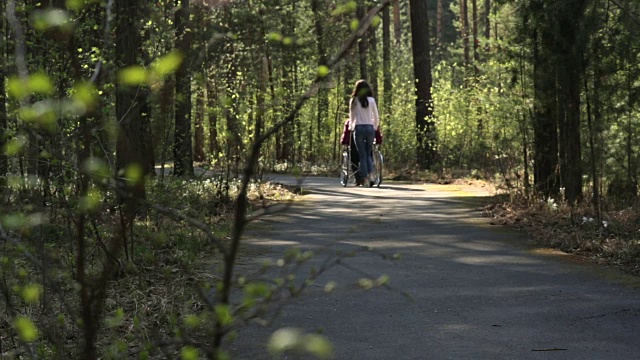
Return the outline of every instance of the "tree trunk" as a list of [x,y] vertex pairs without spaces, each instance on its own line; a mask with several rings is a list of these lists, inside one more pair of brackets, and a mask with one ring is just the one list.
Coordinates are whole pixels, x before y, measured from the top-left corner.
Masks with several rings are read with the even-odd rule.
[[[296,53],[283,49],[282,74],[282,84],[285,94],[284,101],[282,107],[282,113],[285,114],[289,113],[294,103],[296,83],[296,72],[297,64]],[[287,161],[293,164],[295,161],[295,150],[296,138],[302,147],[302,142],[300,137],[302,133],[299,122],[296,118],[292,126],[283,127],[279,141],[279,155],[278,159],[281,161]],[[289,4],[290,8],[290,12],[288,17],[284,22],[283,33],[293,36],[296,31],[296,19],[294,15],[296,12],[296,0],[291,0]]]
[[[155,143],[151,124],[152,114],[151,115],[152,107],[149,100],[150,90],[147,85],[139,94],[141,105],[141,113],[142,149],[142,165],[144,174],[155,176]],[[150,36],[150,31],[147,27],[144,32],[141,40],[139,43],[139,53],[143,54],[145,66],[149,66],[152,60],[151,55],[143,45],[149,42]],[[148,18],[151,5],[147,3],[142,3],[138,18],[143,19]]]
[[472,19],[473,23],[472,28],[474,45],[473,43],[474,61],[474,74],[477,79],[479,72],[479,54],[478,50],[480,41],[478,37],[478,17],[477,4],[477,0],[472,0]]
[[383,85],[383,115],[386,119],[391,112],[393,97],[393,86],[391,68],[391,52],[390,11],[388,6],[383,9],[382,19],[383,27],[383,76],[384,80]]
[[193,157],[191,133],[191,82],[189,64],[190,60],[193,31],[190,27],[189,15],[190,17],[189,0],[180,0],[180,7],[176,12],[175,16],[176,40],[176,49],[180,51],[184,56],[184,60],[175,75],[176,81],[175,123],[174,144],[173,152],[174,158],[174,173],[178,176],[192,176],[194,172],[193,165]]
[[[214,161],[218,159],[220,148],[218,141],[218,113],[216,109],[216,105],[218,101],[218,92],[213,78],[216,75],[212,74],[206,78],[207,96],[207,112],[209,127],[209,143],[208,141],[209,149],[209,155],[212,156]],[[210,69],[207,73],[214,73]]]
[[[321,6],[320,0],[311,0],[311,8],[313,12],[316,35],[316,41],[318,61],[317,59],[318,68],[327,64],[327,52],[325,44],[323,22],[326,17],[325,12],[325,6]],[[322,135],[323,124],[328,120],[329,104],[329,94],[328,89],[323,85],[319,90],[317,100],[316,125],[315,143],[319,146],[322,142],[323,134]],[[311,145],[310,147],[311,156],[319,151],[313,153]]]
[[437,0],[437,4],[436,27],[436,46],[439,47],[443,45],[443,15],[444,11],[443,6],[443,1],[445,0]]
[[[600,141],[602,133],[603,124],[602,113],[602,107],[600,95],[602,87],[602,80],[604,75],[600,61],[602,43],[601,38],[597,37],[594,42],[593,51],[593,80],[592,103],[593,124],[589,123],[590,129],[590,139],[592,142],[591,147],[593,150],[592,158],[593,198],[593,205],[596,212],[598,224],[602,224],[601,207],[600,203],[601,193],[601,187],[600,176],[598,173],[598,166],[602,161],[602,145]],[[597,23],[595,32],[601,28]],[[597,8],[598,2],[594,2],[594,8]],[[596,19],[598,15],[597,10],[596,10]]]
[[468,28],[469,30],[468,17],[467,4],[467,0],[460,0],[460,13],[461,33],[464,55],[465,77],[466,79],[466,70],[470,63],[469,39]]
[[378,70],[379,66],[378,55],[378,48],[376,32],[376,28],[372,26],[368,29],[369,51],[370,66],[369,73],[369,83],[376,97],[377,96],[379,87],[378,82]]
[[584,31],[581,25],[583,21],[588,0],[580,0],[572,2],[562,3],[566,6],[560,10],[558,15],[558,23],[562,25],[562,32],[555,35],[556,57],[559,61],[558,67],[559,83],[558,89],[560,93],[559,99],[564,109],[564,115],[561,121],[565,131],[562,137],[562,142],[565,146],[561,165],[562,183],[565,189],[566,198],[571,204],[581,201],[583,196],[582,185],[581,130],[581,101],[580,97],[581,79],[583,75],[582,58],[585,44],[580,31]]
[[485,21],[484,26],[485,24],[484,33],[485,41],[487,42],[485,46],[485,51],[489,52],[490,48],[490,44],[489,46],[490,38],[490,24],[491,4],[491,0],[486,0],[484,1],[485,13]]
[[[240,126],[238,118],[238,102],[236,85],[238,74],[237,64],[232,60],[226,75],[224,110],[224,117],[226,121],[228,135],[226,136],[227,158],[234,164],[236,172],[240,160],[242,145],[242,140],[240,132]],[[233,43],[229,43],[229,59],[235,59],[235,47]]]
[[[586,104],[588,128],[589,140],[589,149],[590,169],[593,187],[592,198],[592,202],[596,219],[598,224],[601,224],[601,219],[599,185],[599,179],[597,173],[597,161],[595,145],[596,144],[595,137],[596,137],[592,119],[592,105],[590,99],[590,94],[588,85],[588,81],[585,76],[584,85]],[[594,61],[599,61],[599,58],[594,58]],[[594,50],[594,54],[598,52]]]
[[540,36],[539,31],[534,30],[533,36],[534,44],[533,52],[534,80],[534,117],[533,121],[534,139],[534,185],[536,192],[545,197],[558,195],[559,187],[556,171],[558,164],[558,145],[557,124],[554,117],[551,103],[548,98],[548,94],[552,92],[554,86],[553,73],[550,68],[549,61],[544,58],[546,51],[543,45],[547,40],[545,36]]
[[[359,38],[358,43],[359,60],[360,68],[360,78],[369,81],[367,65],[367,50],[368,46],[367,41],[367,32],[361,37]],[[357,10],[357,14],[358,20],[362,21],[364,17],[366,11],[365,7],[364,0],[358,0]]]
[[[7,141],[7,135],[8,125],[5,84],[5,81],[7,73],[7,60],[6,55],[7,51],[6,46],[8,39],[8,34],[5,23],[6,2],[3,1],[0,5],[0,29],[2,29],[2,38],[0,42],[0,149],[3,149]],[[8,158],[4,151],[0,151],[0,192],[1,194],[7,184],[8,164]]]
[[258,87],[256,95],[256,100],[257,110],[254,131],[254,138],[259,139],[262,135],[263,130],[265,126],[265,122],[266,106],[265,101],[267,90],[267,85],[269,81],[268,60],[266,55],[260,58],[259,64],[256,68],[259,74],[258,81]]
[[[124,199],[145,198],[144,179],[141,175],[133,179],[125,180],[126,170],[138,169],[127,174],[143,174],[144,163],[143,158],[143,141],[144,127],[142,126],[141,111],[144,99],[136,95],[142,90],[133,87],[116,83],[116,117],[119,125],[118,129],[116,147],[116,176],[120,179],[118,183],[125,192]],[[115,8],[115,12],[118,19],[118,25],[116,29],[116,61],[119,68],[130,66],[138,64],[137,54],[140,48],[140,42],[138,22],[139,18],[139,3],[136,1],[128,4],[117,2]]]
[[399,44],[401,40],[401,28],[400,11],[399,0],[393,0],[393,15],[394,29],[394,33],[396,44]]
[[154,140],[151,128],[151,108],[149,105],[149,89],[145,88],[138,94],[140,105],[140,121],[139,130],[141,134],[141,162],[142,170],[144,175],[155,175],[155,169]]
[[195,117],[194,122],[194,161],[203,162],[206,158],[204,148],[204,129],[205,107],[205,81],[204,77],[201,81],[198,81],[196,92]]
[[207,55],[207,34],[212,30],[208,28],[205,18],[208,12],[206,7],[202,3],[194,2],[192,10],[193,14],[192,21],[196,33],[193,46],[205,52],[204,56],[197,56],[199,62],[191,64],[195,73],[195,99],[194,120],[193,133],[194,131],[193,158],[195,162],[203,162],[206,160],[205,147],[205,122],[206,104],[205,95],[207,83],[205,67]]
[[417,147],[417,165],[423,169],[429,169],[434,165],[436,157],[435,128],[435,123],[432,118],[433,112],[433,106],[431,90],[432,84],[431,63],[428,10],[428,5],[426,1],[420,0],[410,0],[410,15],[412,39],[413,59],[415,84],[416,102],[416,125]]

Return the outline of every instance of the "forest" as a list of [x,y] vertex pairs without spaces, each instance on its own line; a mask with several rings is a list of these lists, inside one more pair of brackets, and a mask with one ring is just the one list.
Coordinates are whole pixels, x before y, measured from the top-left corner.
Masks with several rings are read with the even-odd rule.
[[[355,80],[368,79],[380,110],[387,181],[450,181],[456,177],[489,181],[508,197],[490,211],[507,222],[526,217],[569,233],[565,249],[594,252],[617,263],[631,264],[631,273],[640,270],[637,199],[640,168],[640,2],[633,0],[116,0],[2,0],[0,12],[0,357],[58,359],[175,358],[228,359],[224,346],[243,321],[268,311],[268,300],[286,285],[244,284],[246,307],[232,308],[233,268],[250,211],[295,197],[286,187],[260,181],[269,172],[337,177],[341,154],[340,138]],[[219,276],[202,269],[214,257],[221,267]],[[573,235],[586,223],[592,243]],[[308,255],[291,253],[292,269]],[[162,283],[155,294],[150,283]],[[202,295],[214,288],[216,297]]]

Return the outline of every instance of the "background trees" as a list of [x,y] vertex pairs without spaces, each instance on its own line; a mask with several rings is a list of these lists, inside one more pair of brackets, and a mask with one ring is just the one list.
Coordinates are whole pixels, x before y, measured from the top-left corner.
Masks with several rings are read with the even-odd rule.
[[[568,201],[572,206],[590,199],[597,214],[610,209],[613,196],[629,202],[638,194],[640,42],[636,38],[640,25],[640,3],[629,0],[590,0],[568,1],[536,0],[395,0],[371,21],[371,27],[360,29],[367,13],[388,1],[360,0],[154,1],[53,1],[12,0],[0,2],[0,189],[3,207],[0,219],[2,245],[27,259],[22,250],[39,254],[38,262],[72,272],[81,285],[81,307],[88,318],[101,312],[105,297],[103,283],[120,272],[142,252],[139,242],[163,225],[158,214],[150,231],[135,219],[149,219],[150,204],[175,194],[208,200],[201,205],[205,223],[225,208],[239,186],[236,181],[243,168],[257,166],[262,170],[332,174],[338,163],[338,143],[352,86],[359,77],[369,77],[380,104],[387,173],[399,178],[409,175],[426,176],[425,169],[441,178],[456,173],[490,178],[527,196]],[[209,169],[217,181],[197,196],[183,189],[196,174]],[[61,297],[76,290],[23,280],[15,270],[12,280],[22,289],[36,283]],[[66,322],[69,327],[79,326],[87,335],[86,357],[93,357],[99,329]],[[359,27],[358,42],[351,48],[340,47]],[[44,268],[31,264],[30,270],[46,279]],[[166,175],[181,175],[179,183]],[[253,155],[256,139],[262,143]],[[5,300],[16,296],[6,291]],[[61,255],[50,249],[69,251]]]

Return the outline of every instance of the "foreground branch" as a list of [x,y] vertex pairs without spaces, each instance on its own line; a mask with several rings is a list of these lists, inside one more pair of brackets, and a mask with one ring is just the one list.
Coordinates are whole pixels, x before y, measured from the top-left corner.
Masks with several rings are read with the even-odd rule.
[[[247,191],[249,183],[254,174],[261,148],[264,142],[285,126],[291,124],[302,107],[317,91],[322,81],[326,78],[318,74],[309,86],[308,90],[299,98],[291,112],[281,121],[267,131],[260,137],[256,139],[247,158],[243,172],[240,190],[236,198],[230,252],[224,257],[225,265],[223,281],[218,300],[221,304],[229,305],[234,264],[239,250],[240,240],[247,222],[246,216],[247,212]],[[368,29],[377,14],[390,4],[391,0],[385,0],[370,10],[361,21],[358,29],[345,40],[339,50],[326,64],[330,71],[334,69],[337,63],[343,58],[356,42]],[[214,350],[220,347],[224,335],[224,331],[221,325],[217,322],[214,337]]]

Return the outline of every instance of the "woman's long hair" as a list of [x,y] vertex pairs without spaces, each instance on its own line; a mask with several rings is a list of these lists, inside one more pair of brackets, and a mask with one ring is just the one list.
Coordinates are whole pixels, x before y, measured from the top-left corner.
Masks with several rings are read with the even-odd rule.
[[352,98],[357,98],[363,108],[367,108],[369,104],[367,97],[373,97],[373,93],[371,88],[369,84],[364,80],[358,80],[355,85],[353,92],[351,95]]

